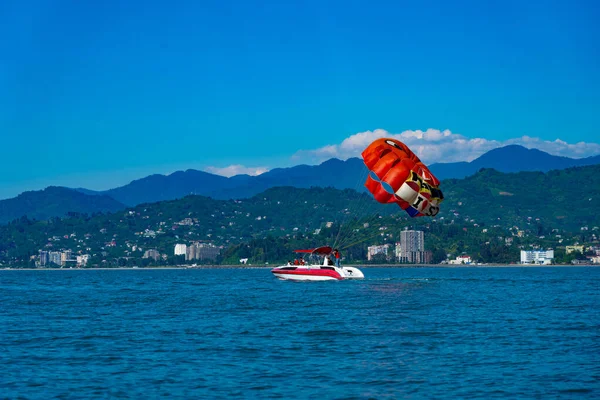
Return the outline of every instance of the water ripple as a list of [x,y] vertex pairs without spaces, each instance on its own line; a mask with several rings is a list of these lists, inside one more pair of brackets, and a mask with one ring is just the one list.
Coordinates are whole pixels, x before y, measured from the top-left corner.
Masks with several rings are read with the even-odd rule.
[[310,399],[421,398],[591,398],[600,396],[600,268],[467,268],[435,269],[427,268],[387,269],[365,268],[366,280],[330,283],[300,284],[278,281],[265,269],[219,270],[0,271],[0,385],[2,398],[59,399],[111,397],[122,398],[306,398]]

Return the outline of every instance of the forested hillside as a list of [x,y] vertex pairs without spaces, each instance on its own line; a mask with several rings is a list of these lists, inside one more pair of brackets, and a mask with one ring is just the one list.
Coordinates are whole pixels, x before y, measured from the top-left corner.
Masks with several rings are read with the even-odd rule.
[[175,243],[206,242],[222,247],[220,262],[237,262],[241,258],[250,258],[255,262],[276,262],[287,259],[294,248],[327,244],[342,248],[349,260],[360,262],[365,260],[367,245],[398,242],[400,230],[410,228],[421,229],[426,232],[426,247],[436,253],[439,260],[444,254],[472,253],[487,262],[516,260],[520,246],[556,247],[576,243],[593,243],[597,238],[600,216],[595,212],[600,194],[600,165],[546,173],[528,172],[505,174],[492,170],[483,170],[468,179],[442,181],[445,200],[437,217],[410,218],[395,205],[383,205],[375,202],[369,194],[348,189],[318,188],[303,189],[288,187],[273,188],[251,198],[242,200],[217,200],[200,196],[189,196],[182,199],[142,205],[115,213],[92,215],[72,213],[71,217],[38,221],[22,218],[0,228],[0,263],[18,266],[31,265],[40,250],[57,251],[70,250],[75,254],[90,254],[95,263],[113,265],[137,265],[146,249],[155,249],[166,256],[159,262],[174,263],[182,260],[172,257]]

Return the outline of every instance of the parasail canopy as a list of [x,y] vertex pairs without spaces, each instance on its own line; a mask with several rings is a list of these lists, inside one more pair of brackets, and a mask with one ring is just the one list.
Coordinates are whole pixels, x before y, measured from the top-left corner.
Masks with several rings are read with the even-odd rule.
[[382,138],[374,141],[361,153],[365,164],[370,171],[365,186],[379,203],[396,203],[412,217],[429,216],[435,216],[439,211],[439,206],[443,199],[443,195],[439,187],[440,182],[410,149],[403,143],[394,139]]

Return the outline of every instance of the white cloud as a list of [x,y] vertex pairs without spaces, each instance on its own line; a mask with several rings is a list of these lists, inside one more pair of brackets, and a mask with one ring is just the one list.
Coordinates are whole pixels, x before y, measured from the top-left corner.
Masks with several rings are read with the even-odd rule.
[[210,166],[204,169],[206,170],[204,171],[214,174],[229,177],[242,174],[245,174],[253,176],[257,176],[262,174],[268,171],[268,168],[262,167],[246,167],[242,165],[231,165],[226,167],[218,167]]
[[472,161],[492,149],[512,144],[517,144],[529,148],[535,148],[551,154],[573,158],[582,158],[600,154],[600,144],[581,142],[571,144],[559,139],[548,141],[527,136],[501,141],[478,138],[469,138],[462,135],[453,133],[449,130],[428,129],[424,131],[418,130],[409,130],[399,133],[391,133],[382,129],[357,133],[345,139],[339,144],[328,145],[319,149],[299,151],[291,157],[293,161],[301,161],[305,163],[319,163],[334,157],[344,160],[353,157],[360,157],[360,154],[373,140],[384,137],[394,138],[403,142],[407,145],[426,163]]

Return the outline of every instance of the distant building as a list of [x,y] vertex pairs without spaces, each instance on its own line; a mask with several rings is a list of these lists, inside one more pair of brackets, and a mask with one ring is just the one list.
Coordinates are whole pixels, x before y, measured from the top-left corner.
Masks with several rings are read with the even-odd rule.
[[395,245],[395,259],[399,261],[402,257],[402,251],[401,242],[396,242]]
[[554,258],[554,250],[537,250],[529,251],[521,250],[521,264],[551,264]]
[[406,230],[401,232],[400,239],[401,246],[401,250],[403,254],[414,251],[424,251],[424,231]]
[[467,264],[471,264],[472,262],[472,260],[470,256],[466,255],[460,255],[462,256],[457,256],[454,260],[450,260],[449,263],[449,264],[458,265]]
[[155,260],[156,262],[160,257],[160,252],[154,249],[149,249],[144,252],[143,258],[148,259],[146,258],[151,258]]
[[186,255],[187,249],[187,248],[186,244],[177,244],[175,245],[174,254],[175,256],[182,255]]
[[61,261],[62,253],[60,252],[49,252],[48,255],[48,262],[60,266],[62,262]]
[[90,255],[86,254],[82,255],[78,255],[76,258],[77,267],[78,266],[87,266],[88,260],[89,262]]
[[47,251],[40,250],[39,253],[39,265],[42,266],[46,266],[49,262],[49,252]]
[[566,246],[566,254],[570,254],[574,252],[584,253],[584,246],[582,245],[577,245],[573,246]]
[[197,259],[196,258],[196,246],[192,244],[193,245],[187,246],[186,251],[186,258],[185,256],[186,261],[193,260]]
[[387,259],[389,259],[389,252],[390,244],[386,244],[382,245],[368,246],[368,252],[367,256],[369,261],[373,260],[376,255],[378,255],[382,254]]
[[432,263],[433,255],[431,251],[414,251],[416,252],[411,252],[406,255],[401,257],[400,260],[401,262],[421,264],[427,264]]
[[429,251],[425,251],[424,246],[424,231],[408,230],[400,232],[400,249],[396,250],[399,262],[412,263],[431,263],[432,259],[432,253]]
[[186,256],[186,260],[215,261],[219,254],[220,254],[221,248],[214,245],[210,243],[195,243],[187,247]]
[[70,250],[66,250],[61,253],[61,261],[60,265],[63,266],[67,264],[67,262],[72,261],[72,251]]

